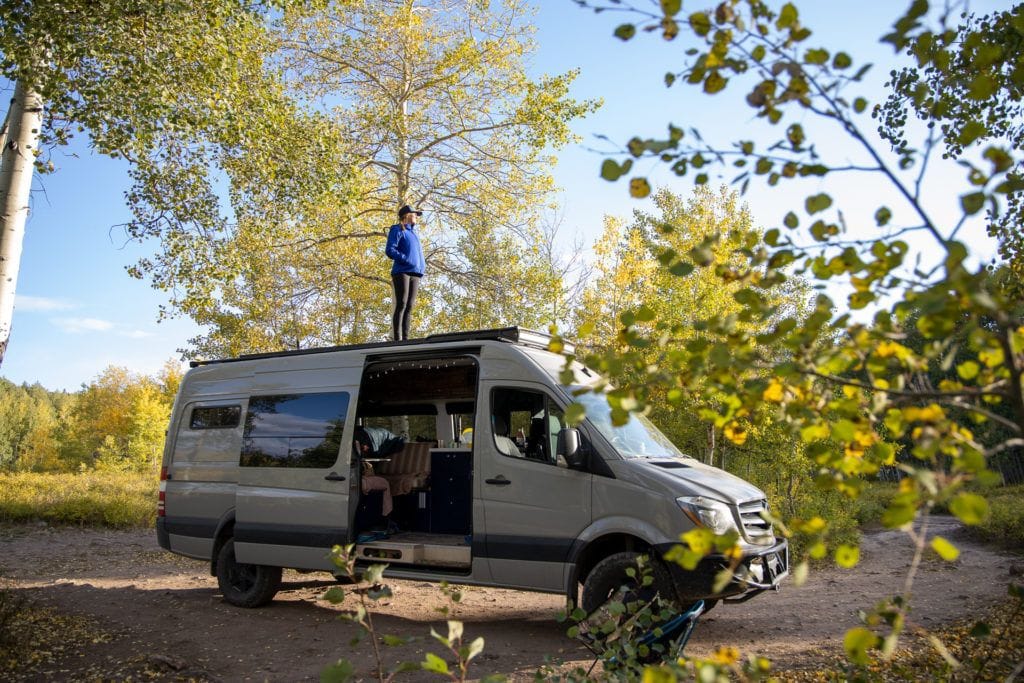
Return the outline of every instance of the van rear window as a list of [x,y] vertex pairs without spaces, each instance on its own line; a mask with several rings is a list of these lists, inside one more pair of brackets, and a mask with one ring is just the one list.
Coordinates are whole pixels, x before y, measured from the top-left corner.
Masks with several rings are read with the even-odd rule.
[[245,420],[240,465],[244,467],[274,467],[327,468],[333,465],[338,457],[349,401],[349,392],[329,392],[325,393],[288,394],[251,397]]
[[197,407],[192,410],[189,425],[192,430],[226,428],[233,428],[238,426],[240,419],[241,409],[239,405],[233,406],[215,406]]

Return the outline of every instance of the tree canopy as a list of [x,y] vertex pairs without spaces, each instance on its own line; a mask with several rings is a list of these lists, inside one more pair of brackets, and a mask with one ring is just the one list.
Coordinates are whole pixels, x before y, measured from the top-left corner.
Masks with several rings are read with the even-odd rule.
[[[619,158],[604,160],[601,173],[608,181],[630,176],[636,159],[653,158],[702,186],[713,172],[734,169],[741,190],[758,181],[791,192],[798,177],[837,182],[843,172],[874,173],[892,188],[904,206],[876,206],[873,225],[849,225],[834,197],[820,189],[793,202],[781,225],[767,228],[762,239],[732,248],[739,264],[723,269],[694,249],[664,266],[682,276],[708,266],[739,307],[735,315],[706,315],[692,323],[703,334],[676,348],[671,316],[626,311],[620,318],[623,349],[605,353],[604,364],[628,365],[645,372],[610,398],[630,394],[624,412],[650,410],[644,399],[654,387],[675,388],[707,401],[716,423],[736,425],[724,434],[736,444],[747,439],[744,424],[765,411],[802,441],[817,470],[818,485],[854,497],[882,467],[898,466],[904,478],[882,521],[914,538],[917,559],[928,549],[949,560],[957,554],[947,539],[926,540],[927,514],[935,505],[947,505],[965,524],[976,524],[988,514],[985,499],[966,487],[971,482],[997,479],[988,466],[992,457],[1024,445],[1024,318],[1014,244],[1020,232],[1019,203],[1019,88],[1024,82],[1024,6],[977,16],[930,15],[927,1],[915,0],[883,39],[915,64],[892,75],[889,100],[872,104],[856,91],[868,68],[838,46],[817,44],[792,2],[777,8],[759,0],[725,0],[712,11],[682,13],[681,2],[662,2],[659,9],[626,2],[579,2],[582,6],[623,11],[633,20],[614,29],[615,37],[628,41],[650,32],[685,44],[686,63],[664,79],[672,87],[696,87],[721,107],[732,93],[762,121],[771,142],[759,145],[753,139],[713,140],[671,124],[666,138],[632,138]],[[941,152],[965,163],[960,215],[930,216],[922,199],[930,178],[924,172]],[[863,628],[850,631],[846,647],[853,662],[866,663],[870,648],[891,653],[904,626],[912,575],[901,593],[872,613],[892,626],[884,639]],[[1004,262],[976,266],[969,257],[971,217],[987,207],[988,230],[999,237]],[[778,295],[797,276],[833,293],[841,282],[848,293],[839,304],[821,290],[806,310],[784,310]],[[847,161],[829,161],[829,153],[839,136],[857,145],[869,161],[855,168]],[[779,526],[787,533],[823,536],[825,519],[795,520]],[[856,563],[857,553],[846,545],[833,545],[835,560],[845,567]],[[652,191],[645,176],[630,178],[629,193],[640,198]],[[927,125],[915,128],[902,110],[907,104]],[[690,553],[715,546],[696,537],[688,539]],[[933,384],[927,372],[933,367],[951,371]],[[882,142],[864,132],[872,116]],[[931,241],[927,248],[906,237],[916,232]],[[797,558],[795,574],[805,575],[807,559]],[[825,552],[821,543],[806,546],[814,557]],[[1005,430],[978,430],[987,422],[999,423]],[[645,362],[656,348],[658,364]],[[909,457],[896,461],[902,447]]]
[[[215,239],[220,220],[219,201],[213,189],[218,170],[246,163],[259,170],[254,179],[271,190],[284,211],[295,198],[318,193],[337,184],[336,163],[320,163],[337,153],[338,146],[329,140],[331,131],[294,106],[283,94],[279,78],[267,61],[270,47],[269,14],[288,10],[291,2],[253,3],[223,0],[195,5],[168,2],[46,1],[0,3],[0,72],[26,93],[12,100],[18,114],[27,107],[45,110],[41,125],[31,125],[21,140],[6,140],[0,190],[16,210],[5,211],[0,239],[5,269],[17,263],[29,199],[27,183],[14,188],[10,160],[23,159],[26,150],[32,153],[38,171],[54,170],[45,150],[83,132],[98,152],[130,160],[136,185],[127,198],[139,217],[128,229],[130,237],[167,239],[170,251],[192,249],[199,240]],[[3,289],[0,310],[8,320],[14,294],[13,286]]]
[[[452,329],[499,324],[513,311],[527,324],[540,325],[560,289],[551,261],[538,247],[544,243],[541,218],[551,199],[550,151],[570,141],[569,123],[598,106],[567,96],[575,73],[530,80],[523,64],[533,48],[527,4],[517,1],[490,4],[369,0],[362,2],[336,2],[284,15],[275,25],[273,63],[280,66],[288,97],[334,132],[342,181],[323,194],[306,187],[301,205],[285,204],[265,188],[276,180],[262,175],[260,160],[225,166],[232,194],[233,223],[213,211],[213,196],[198,207],[195,228],[165,233],[162,252],[132,271],[174,294],[170,310],[189,315],[211,331],[194,341],[199,354],[221,354],[385,338],[390,286],[382,244],[399,205],[410,203],[428,211],[420,227],[426,251],[429,286],[420,292],[419,316],[429,328]],[[161,183],[154,183],[136,204],[141,225],[150,225],[161,212],[155,200],[167,194]],[[185,187],[174,175],[202,172],[168,161],[162,177]]]

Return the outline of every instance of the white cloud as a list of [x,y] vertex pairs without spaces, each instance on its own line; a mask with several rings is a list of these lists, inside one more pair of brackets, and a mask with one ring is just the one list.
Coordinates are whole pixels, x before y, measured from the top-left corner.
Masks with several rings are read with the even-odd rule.
[[113,323],[101,319],[89,318],[65,317],[51,319],[52,323],[66,332],[76,334],[86,332],[101,332],[110,330],[114,327]]
[[134,329],[136,330],[124,331],[118,333],[122,336],[133,339],[137,339],[150,338],[155,336],[155,334],[151,332],[147,332],[142,330]]
[[15,305],[16,309],[20,312],[32,312],[66,310],[75,308],[75,305],[64,300],[20,294],[16,294]]

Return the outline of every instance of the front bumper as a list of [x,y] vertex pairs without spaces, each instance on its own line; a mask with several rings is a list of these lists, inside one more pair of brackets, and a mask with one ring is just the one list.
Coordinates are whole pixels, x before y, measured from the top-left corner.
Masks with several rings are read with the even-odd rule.
[[[730,582],[719,593],[713,590],[716,577],[721,570],[731,567],[731,561],[722,555],[710,555],[702,559],[694,570],[687,570],[673,562],[666,562],[680,603],[685,604],[701,599],[715,599],[734,598],[738,601],[746,600],[763,591],[778,588],[782,580],[788,576],[790,567],[788,541],[783,540],[773,546],[752,550],[745,554],[733,570]],[[660,544],[654,549],[662,558],[674,544]]]

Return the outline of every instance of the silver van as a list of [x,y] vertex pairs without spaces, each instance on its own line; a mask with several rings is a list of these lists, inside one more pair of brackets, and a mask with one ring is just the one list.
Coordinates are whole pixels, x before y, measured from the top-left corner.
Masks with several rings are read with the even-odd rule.
[[[659,592],[683,606],[697,600],[742,600],[777,586],[789,570],[788,545],[760,515],[768,507],[763,492],[743,480],[684,455],[644,417],[634,417],[623,427],[613,427],[605,397],[587,392],[576,398],[586,406],[586,420],[570,428],[564,419],[575,389],[596,384],[600,377],[576,362],[571,387],[560,383],[565,358],[548,350],[549,336],[514,327],[435,335],[423,339],[254,355],[191,364],[175,400],[163,457],[157,525],[159,544],[170,552],[209,561],[226,601],[249,608],[269,602],[280,588],[282,569],[338,571],[328,557],[333,545],[355,543],[359,563],[386,563],[391,577],[562,593],[591,613],[617,590],[640,555],[650,555]],[[690,572],[660,559],[683,533],[699,525],[720,533],[736,529],[744,555],[725,589],[713,591],[714,576],[728,564],[722,556],[709,556]]]

